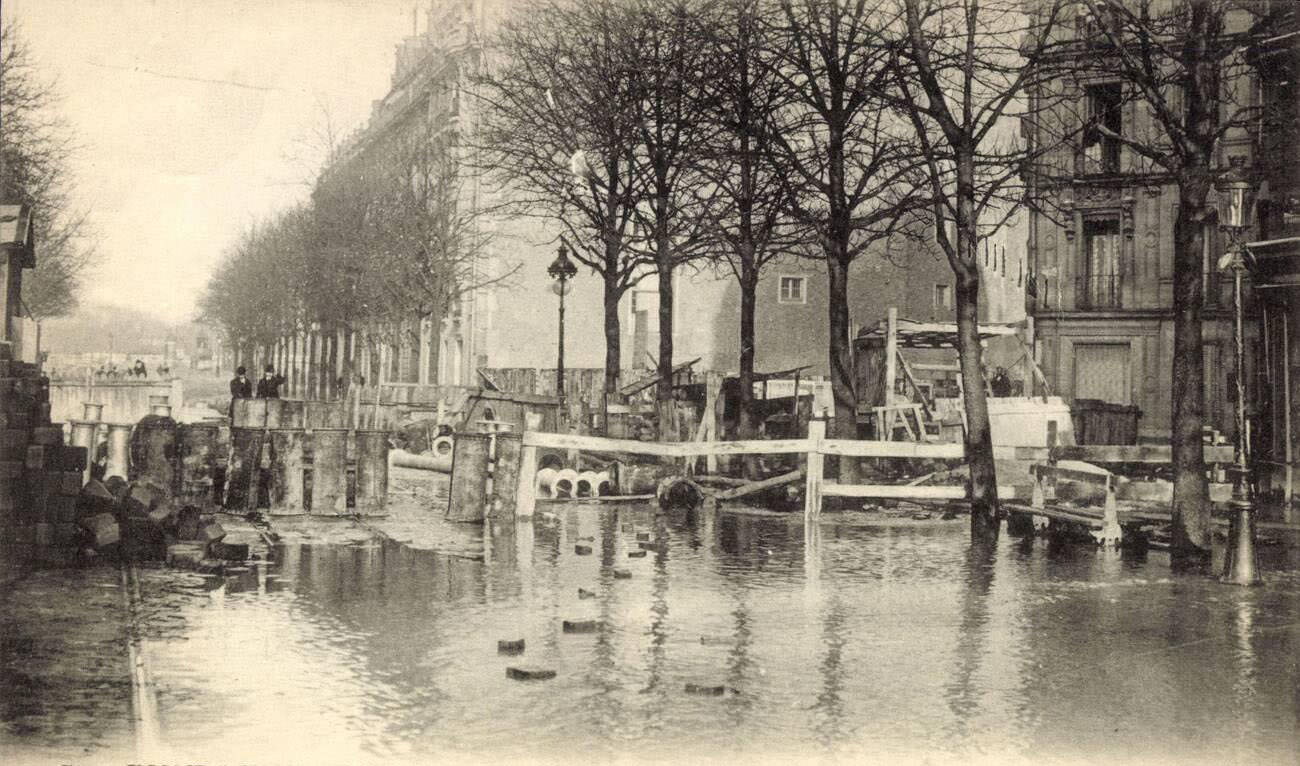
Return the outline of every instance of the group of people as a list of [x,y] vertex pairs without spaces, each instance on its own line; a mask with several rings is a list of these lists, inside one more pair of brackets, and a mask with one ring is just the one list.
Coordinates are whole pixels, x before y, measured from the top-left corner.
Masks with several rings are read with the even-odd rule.
[[[263,377],[256,383],[256,398],[279,398],[279,388],[285,381],[284,377],[275,373],[273,365],[268,364],[265,368]],[[236,370],[236,375],[230,382],[230,391],[232,400],[240,398],[254,398],[254,389],[252,383],[247,376],[247,372],[245,366],[239,366]]]
[[[115,362],[105,365],[101,365],[95,373],[95,377],[101,379],[146,378],[148,374],[147,368],[143,360],[137,359],[133,365],[129,365],[123,370],[119,370]],[[158,377],[165,378],[171,373],[168,365],[162,364],[155,369]]]

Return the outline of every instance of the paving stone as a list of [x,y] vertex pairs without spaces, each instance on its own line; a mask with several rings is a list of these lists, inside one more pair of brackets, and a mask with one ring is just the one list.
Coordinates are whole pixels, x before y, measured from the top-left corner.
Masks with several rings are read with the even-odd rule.
[[598,631],[600,624],[598,620],[564,620],[562,623],[562,631],[569,634],[592,633]]
[[528,681],[535,680],[548,680],[556,677],[556,671],[551,669],[538,668],[534,667],[508,667],[506,670],[507,677],[514,680]]
[[512,655],[522,654],[525,650],[525,639],[504,640],[498,640],[497,649],[499,654]]

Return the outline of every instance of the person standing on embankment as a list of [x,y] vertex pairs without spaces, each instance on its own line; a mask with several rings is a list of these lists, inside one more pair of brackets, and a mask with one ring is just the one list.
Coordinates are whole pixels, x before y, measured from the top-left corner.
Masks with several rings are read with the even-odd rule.
[[239,366],[236,371],[236,376],[230,380],[230,386],[231,402],[229,408],[229,416],[233,423],[233,410],[235,400],[241,398],[252,398],[252,385],[246,375],[246,368],[243,366]]
[[282,376],[275,374],[273,365],[266,365],[263,378],[258,381],[256,393],[257,398],[279,398],[279,387],[285,380]]

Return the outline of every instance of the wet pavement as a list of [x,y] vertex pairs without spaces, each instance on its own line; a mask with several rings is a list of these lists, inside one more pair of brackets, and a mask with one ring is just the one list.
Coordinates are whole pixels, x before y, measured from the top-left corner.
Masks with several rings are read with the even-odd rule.
[[[993,550],[971,547],[965,521],[826,523],[808,540],[797,517],[654,511],[650,507],[545,506],[534,523],[483,531],[441,523],[442,487],[414,484],[399,474],[389,516],[364,522],[276,518],[280,541],[269,560],[223,578],[158,569],[141,569],[137,624],[157,712],[157,741],[142,742],[152,763],[426,763],[431,761],[676,762],[811,760],[836,762],[1139,763],[1293,764],[1300,760],[1300,562],[1296,549],[1264,548],[1267,585],[1243,590],[1197,576],[1173,576],[1165,554],[1132,555],[1003,539]],[[5,589],[1,751],[50,762],[127,762],[112,756],[134,747],[119,574],[108,568],[39,572]],[[517,681],[505,677],[511,665],[555,670],[552,681]],[[498,655],[497,640],[523,638],[523,655]],[[565,633],[564,621],[595,620],[592,633]],[[13,689],[40,689],[40,702],[14,702]]]

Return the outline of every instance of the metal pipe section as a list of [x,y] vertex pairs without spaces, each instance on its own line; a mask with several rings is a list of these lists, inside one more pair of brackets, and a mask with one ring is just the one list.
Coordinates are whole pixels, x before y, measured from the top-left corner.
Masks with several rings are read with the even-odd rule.
[[114,476],[118,476],[125,480],[128,478],[128,467],[129,445],[132,428],[132,424],[123,424],[109,423],[107,434],[107,464],[105,472],[105,479]]
[[89,481],[91,468],[94,462],[97,444],[96,439],[98,428],[98,423],[89,421],[73,421],[71,439],[73,446],[82,447],[87,450],[86,466],[82,473],[82,487]]
[[447,473],[451,472],[452,458],[451,453],[432,455],[424,455],[412,453],[401,449],[390,449],[388,455],[389,465],[396,467],[403,467]]

